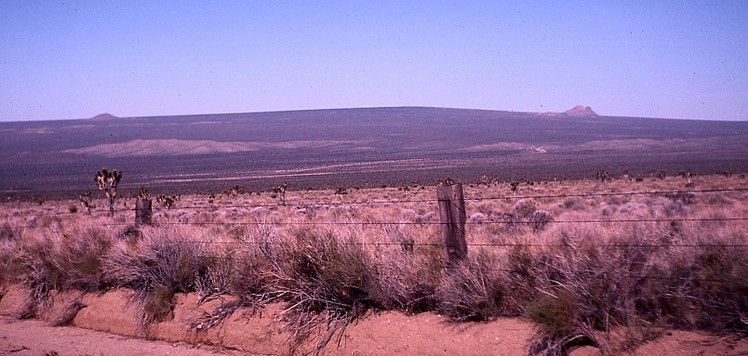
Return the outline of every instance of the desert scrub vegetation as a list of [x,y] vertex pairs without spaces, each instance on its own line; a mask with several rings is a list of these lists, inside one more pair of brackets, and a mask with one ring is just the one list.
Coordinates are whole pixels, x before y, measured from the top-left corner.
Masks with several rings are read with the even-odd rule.
[[3,266],[5,279],[24,285],[29,292],[24,309],[19,317],[29,318],[38,316],[40,312],[47,308],[52,291],[78,290],[83,291],[97,291],[105,288],[102,276],[102,259],[109,248],[111,241],[104,230],[98,227],[85,227],[77,225],[63,231],[61,226],[57,225],[36,234],[24,234],[9,241],[3,242],[2,253],[7,259]]
[[13,202],[4,204],[0,213],[0,282],[23,284],[30,291],[24,317],[37,316],[49,306],[52,291],[100,292],[118,288],[131,290],[143,333],[147,335],[150,325],[172,317],[176,293],[197,293],[201,303],[227,294],[233,297],[192,325],[198,331],[213,327],[240,308],[258,312],[270,303],[282,303],[278,321],[290,332],[291,353],[311,341],[313,351],[321,351],[329,342],[340,341],[346,326],[377,310],[397,310],[407,313],[436,312],[455,322],[480,322],[502,317],[523,317],[537,324],[537,336],[529,347],[532,354],[561,355],[580,345],[593,345],[608,353],[625,352],[658,335],[662,327],[745,333],[748,329],[748,201],[745,197],[748,181],[737,177],[693,180],[704,192],[684,190],[682,179],[670,177],[655,181],[658,192],[647,193],[649,179],[641,183],[614,181],[549,182],[525,187],[515,196],[509,184],[492,183],[468,187],[465,194],[470,217],[467,234],[469,254],[459,265],[445,265],[433,189],[351,189],[347,195],[335,195],[333,191],[288,191],[285,206],[267,194],[224,197],[183,196],[178,206],[154,211],[154,226],[131,226],[125,222],[133,218],[120,211],[112,219],[106,210],[84,214],[67,212],[69,202],[38,204]]
[[142,306],[139,318],[141,330],[145,333],[152,322],[163,321],[170,317],[173,310],[175,293],[186,293],[195,291],[195,281],[205,274],[208,266],[208,258],[204,242],[199,235],[194,234],[200,232],[172,226],[167,228],[145,228],[139,241],[125,240],[119,241],[107,252],[104,267],[106,281],[113,287],[130,289],[135,292],[133,298]]

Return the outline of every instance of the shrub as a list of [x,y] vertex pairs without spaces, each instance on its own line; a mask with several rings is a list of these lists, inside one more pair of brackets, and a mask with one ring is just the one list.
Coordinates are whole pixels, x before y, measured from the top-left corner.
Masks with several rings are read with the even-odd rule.
[[515,213],[521,217],[529,217],[533,212],[537,210],[536,204],[533,200],[529,199],[519,199],[515,204],[512,209]]
[[[240,249],[224,256],[229,260],[208,270],[217,275],[227,273],[225,279],[228,283],[228,288],[232,294],[246,302],[258,301],[268,298],[273,291],[277,280],[273,278],[274,274],[282,270],[282,257],[277,228],[270,224],[260,224],[248,233],[248,238],[242,242]],[[231,269],[225,272],[226,265]]]
[[56,266],[62,272],[62,288],[84,291],[96,291],[104,288],[102,268],[103,259],[111,247],[113,241],[101,227],[85,227],[72,232],[70,236],[63,235],[63,240],[57,243],[54,257]]
[[[682,310],[689,313],[683,315],[683,321],[691,321],[690,327],[708,330],[719,331],[740,329],[741,330],[748,330],[747,318],[748,314],[748,258],[743,251],[725,246],[713,245],[704,247],[694,256],[691,269],[695,277],[689,281],[688,286],[691,292],[689,296],[699,302],[689,306],[697,308],[689,308]],[[696,315],[687,315],[692,313]]]
[[530,305],[527,310],[528,317],[541,328],[541,332],[553,335],[560,334],[567,334],[573,332],[576,328],[577,310],[573,295],[568,291],[561,290],[557,292],[557,295],[545,295]]
[[50,307],[50,302],[49,297],[52,290],[59,289],[61,285],[61,271],[56,268],[51,258],[53,249],[49,240],[38,238],[29,238],[23,242],[16,256],[16,260],[17,266],[14,275],[16,281],[24,285],[28,290],[23,309],[18,316],[23,319],[36,317],[44,310]]
[[[107,282],[114,286],[132,289],[135,293],[133,299],[142,306],[140,318],[141,331],[145,332],[152,321],[160,321],[169,316],[173,305],[172,300],[174,293],[187,293],[195,290],[195,281],[206,273],[206,253],[198,236],[187,237],[196,230],[172,228],[161,228],[143,230],[143,237],[135,246],[122,241],[113,247],[106,259],[105,266]],[[168,308],[169,312],[164,311]]]
[[221,304],[221,306],[194,321],[191,326],[193,330],[205,330],[215,327],[241,307],[249,307],[253,313],[262,308],[268,302],[279,300],[282,294],[277,291],[277,280],[273,277],[278,268],[276,267],[278,262],[274,246],[277,242],[277,231],[274,225],[268,224],[260,224],[240,238],[240,247],[235,249],[219,248],[209,251],[206,259],[205,272],[197,277],[195,287],[199,297],[198,305],[226,293],[237,298]]
[[550,212],[543,210],[536,210],[530,215],[529,219],[529,223],[534,233],[536,233],[544,230],[546,226],[554,220],[552,215]]
[[15,240],[18,234],[17,230],[13,228],[10,223],[6,221],[1,225],[0,226],[0,241],[7,240]]
[[95,291],[103,288],[102,266],[102,258],[110,248],[111,238],[105,234],[103,230],[97,227],[73,226],[68,231],[52,229],[51,234],[43,234],[31,236],[19,243],[16,247],[14,267],[7,267],[14,280],[26,286],[29,290],[25,310],[20,317],[34,317],[49,307],[50,292],[54,290],[61,291],[68,290]]
[[142,302],[141,327],[144,327],[153,322],[158,322],[167,320],[173,317],[173,309],[175,305],[174,297],[175,293],[174,289],[171,286],[157,285],[151,288],[153,289],[147,294],[146,294]]
[[[376,264],[378,268],[377,283],[379,292],[375,297],[377,305],[385,309],[402,310],[408,313],[416,313],[436,309],[436,289],[439,283],[441,276],[442,251],[440,246],[427,244],[422,246],[415,246],[410,249],[397,250],[393,248],[389,250],[377,251],[376,256]],[[402,239],[395,237],[396,241]]]
[[15,241],[6,241],[0,240],[0,288],[1,288],[14,277],[14,269],[17,268],[17,262],[15,258],[16,252],[16,245]]
[[513,235],[517,235],[524,234],[526,229],[527,225],[521,216],[516,213],[506,213],[501,215],[500,219],[503,223],[503,227],[506,232]]
[[565,208],[573,210],[580,211],[585,210],[586,207],[585,204],[581,198],[576,196],[574,197],[570,197],[565,200],[564,199],[563,205]]
[[364,311],[375,306],[375,296],[379,294],[376,282],[377,272],[359,239],[352,235],[342,236],[331,231],[318,231],[307,229],[299,229],[293,232],[292,241],[277,256],[280,265],[278,287],[290,305],[284,312],[284,321],[294,336],[292,352],[318,327],[325,327],[324,335],[317,345],[317,351],[321,351],[336,333],[340,338],[346,326],[362,315]]
[[439,304],[438,311],[456,321],[487,321],[507,312],[504,302],[505,294],[510,284],[503,272],[499,269],[500,263],[496,257],[483,249],[471,255],[466,260],[447,271],[443,277],[436,293]]

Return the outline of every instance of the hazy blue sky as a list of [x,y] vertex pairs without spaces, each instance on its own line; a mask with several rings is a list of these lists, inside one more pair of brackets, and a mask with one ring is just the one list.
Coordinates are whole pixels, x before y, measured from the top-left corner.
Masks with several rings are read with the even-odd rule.
[[383,106],[427,106],[528,111],[563,111],[578,104],[589,105],[600,114],[730,120],[748,120],[748,1],[516,1],[422,1],[372,1],[362,6],[359,1],[238,1],[234,2],[180,1],[47,1],[1,0],[0,9],[0,121],[85,118],[104,112],[120,116],[137,116]]

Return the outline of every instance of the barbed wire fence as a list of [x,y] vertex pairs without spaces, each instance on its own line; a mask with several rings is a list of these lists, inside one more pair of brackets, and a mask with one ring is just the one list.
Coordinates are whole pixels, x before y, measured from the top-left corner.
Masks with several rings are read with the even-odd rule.
[[[336,201],[320,201],[288,200],[282,203],[238,203],[224,201],[201,204],[182,205],[175,207],[152,205],[160,218],[172,211],[212,212],[222,209],[242,209],[248,211],[260,208],[271,210],[285,208],[291,210],[317,208],[403,206],[417,204],[425,204],[437,212],[440,199],[417,198],[413,199],[375,199],[368,201],[343,201],[342,198]],[[464,197],[464,201],[475,203],[495,201],[558,199],[629,196],[656,196],[674,200],[709,194],[738,194],[748,192],[748,188],[720,188],[718,189],[689,189],[575,193],[565,194],[517,194],[482,197]],[[361,220],[333,221],[180,221],[156,221],[156,226],[268,226],[377,226],[381,227],[398,226],[412,226],[424,228],[437,226],[441,229],[452,222],[442,220],[438,221],[429,220],[421,221],[394,220],[388,221]],[[748,221],[748,216],[715,216],[709,217],[672,216],[668,217],[638,218],[594,218],[572,219],[550,219],[546,224],[673,224],[707,222],[730,223],[740,223]],[[748,243],[684,243],[674,242],[652,243],[601,243],[596,245],[605,249],[625,248],[687,248],[692,249],[715,248],[748,248]],[[554,247],[563,248],[569,245],[542,241],[537,242],[519,241],[502,241],[480,242],[470,241],[469,234],[465,245],[467,249],[482,248]],[[533,221],[526,218],[510,220],[463,221],[466,226],[505,226],[511,224],[530,227]],[[183,241],[187,243],[232,245],[238,247],[260,243],[249,240],[235,241]],[[390,241],[345,241],[340,244],[352,244],[376,246],[402,246],[402,242]],[[411,246],[446,248],[445,242],[412,241]],[[106,228],[126,228],[134,225],[134,222],[107,222],[100,224]],[[135,216],[141,211],[137,208],[117,208],[114,213]],[[63,217],[82,214],[82,212],[61,211],[38,217]],[[13,226],[14,229],[34,231],[49,228],[46,226]],[[643,279],[682,279],[680,278],[631,275],[624,277]],[[108,210],[94,209],[87,212],[92,215],[109,213]],[[454,207],[467,216],[467,210],[463,204]],[[701,281],[719,283],[724,281],[710,279]],[[280,241],[264,241],[263,244],[283,243]]]

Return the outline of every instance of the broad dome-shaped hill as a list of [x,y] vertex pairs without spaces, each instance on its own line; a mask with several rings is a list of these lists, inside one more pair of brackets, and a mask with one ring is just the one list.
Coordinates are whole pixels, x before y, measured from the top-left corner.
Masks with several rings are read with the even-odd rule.
[[104,113],[100,114],[90,118],[90,120],[101,121],[105,121],[118,119],[118,117],[113,115],[109,113]]

